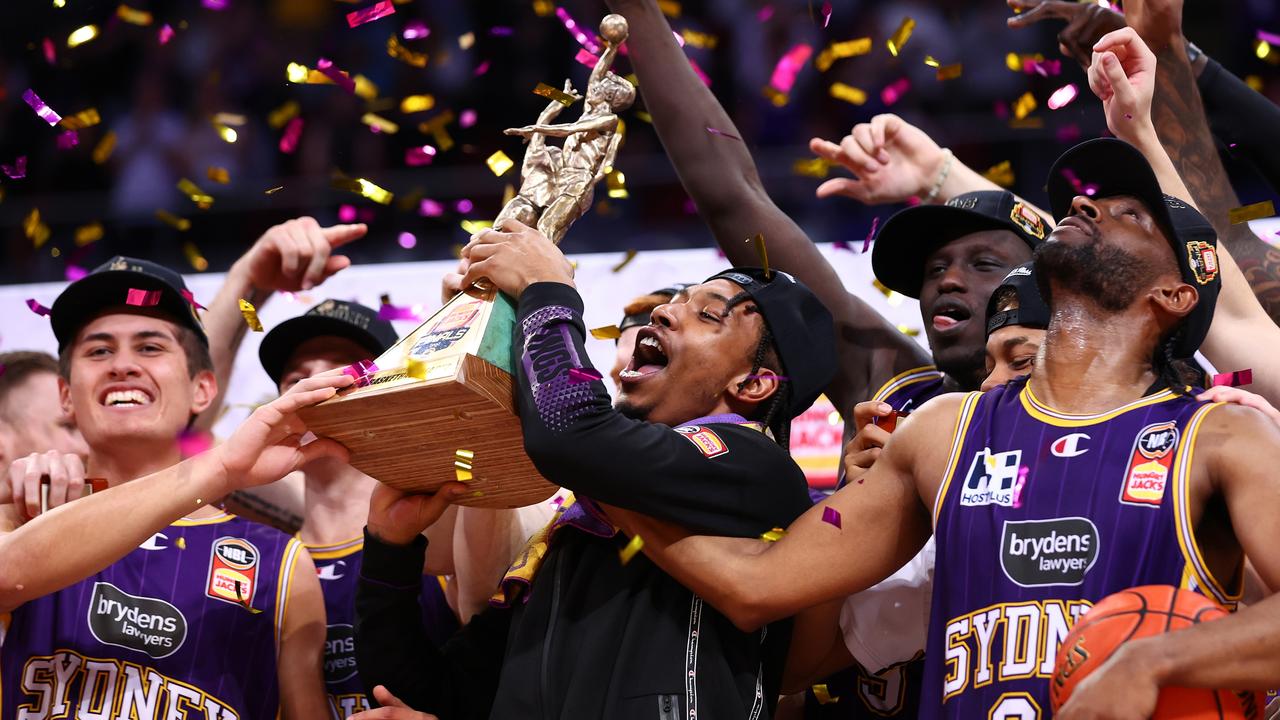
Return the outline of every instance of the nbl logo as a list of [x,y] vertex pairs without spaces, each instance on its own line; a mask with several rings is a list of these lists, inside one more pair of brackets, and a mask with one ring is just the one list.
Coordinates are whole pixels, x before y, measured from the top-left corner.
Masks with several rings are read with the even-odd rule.
[[1021,450],[992,453],[988,447],[974,455],[961,492],[961,506],[978,506],[994,504],[1009,507],[1014,506],[1017,500],[1019,471],[1021,464]]

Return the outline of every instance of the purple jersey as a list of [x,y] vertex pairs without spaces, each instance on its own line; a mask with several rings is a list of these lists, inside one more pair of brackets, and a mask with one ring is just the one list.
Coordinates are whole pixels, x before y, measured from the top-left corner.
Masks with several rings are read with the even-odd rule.
[[[333,720],[344,720],[359,712],[371,709],[357,670],[353,631],[355,612],[355,597],[363,550],[363,536],[345,542],[326,546],[305,545],[315,564],[324,597],[327,619],[327,630],[324,663],[326,690]],[[444,580],[436,576],[423,576],[421,601],[425,631],[436,647],[442,646],[460,626],[447,602],[444,592]]]
[[890,379],[872,396],[871,400],[888,403],[895,411],[910,413],[934,397],[943,393],[944,375],[933,366],[925,366],[904,372]]
[[283,532],[227,514],[214,517],[182,520],[174,523],[107,568],[66,588],[28,602],[14,611],[0,654],[0,717],[10,720],[54,718],[164,720],[177,717],[217,720],[275,718],[280,710],[276,668],[279,633],[287,607],[285,594],[302,546]]
[[1209,574],[1193,535],[1187,502],[1191,459],[1202,419],[1216,406],[1165,390],[1098,415],[1066,415],[1039,403],[1023,379],[985,393],[971,393],[963,400],[946,472],[933,509],[937,551],[921,717],[1025,719],[1050,717],[1049,682],[1058,648],[1076,620],[1096,602],[1126,588],[1147,584],[1170,585],[1197,590],[1229,606],[1238,598]]

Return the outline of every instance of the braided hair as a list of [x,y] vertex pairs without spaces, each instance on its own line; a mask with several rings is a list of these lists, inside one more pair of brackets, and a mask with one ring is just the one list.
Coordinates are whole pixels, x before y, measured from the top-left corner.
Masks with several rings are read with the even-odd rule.
[[1181,325],[1165,337],[1163,341],[1155,348],[1152,361],[1152,366],[1157,376],[1157,386],[1161,386],[1170,390],[1177,395],[1186,395],[1189,384],[1188,380],[1191,373],[1185,362],[1175,357],[1174,349],[1182,336],[1184,329]]
[[[785,449],[789,449],[790,418],[785,416],[783,410],[788,406],[791,389],[775,345],[773,336],[767,324],[762,321],[762,332],[752,357],[752,366],[748,376],[756,376],[762,366],[776,368],[780,375],[778,379],[778,388],[768,400],[754,410],[752,419],[759,421],[769,430],[777,443]],[[723,313],[727,317],[737,306],[752,300],[746,292],[737,295],[729,300]],[[746,314],[758,313],[759,309],[755,304],[746,305]],[[750,379],[745,379],[738,384],[739,391],[745,387]]]

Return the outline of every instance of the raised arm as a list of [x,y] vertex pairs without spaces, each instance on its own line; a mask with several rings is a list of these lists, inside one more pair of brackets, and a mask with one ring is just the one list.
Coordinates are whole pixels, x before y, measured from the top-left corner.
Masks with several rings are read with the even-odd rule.
[[609,6],[626,17],[630,27],[627,49],[655,128],[680,179],[731,264],[759,266],[760,261],[748,239],[763,233],[771,265],[791,273],[811,288],[833,314],[836,322],[840,368],[827,393],[842,414],[850,413],[854,404],[869,397],[881,384],[898,373],[931,362],[924,350],[846,289],[837,274],[801,229],[774,204],[764,189],[747,146],[742,141],[709,132],[708,127],[739,137],[740,133],[712,93],[693,72],[655,0],[610,0]]

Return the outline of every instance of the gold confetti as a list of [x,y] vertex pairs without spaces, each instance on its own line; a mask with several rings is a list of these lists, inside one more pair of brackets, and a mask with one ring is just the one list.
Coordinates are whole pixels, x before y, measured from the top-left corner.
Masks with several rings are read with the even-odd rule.
[[219,137],[226,142],[230,144],[235,143],[238,137],[236,130],[224,124],[216,122],[212,122],[213,126]]
[[284,189],[284,186],[274,186],[276,187],[269,188],[264,191],[264,195],[272,195]]
[[185,550],[186,546],[185,537],[178,537],[175,544],[181,550]]
[[234,113],[220,112],[213,115],[212,122],[239,127],[245,125],[248,119],[243,115]]
[[623,260],[616,265],[612,267],[611,272],[617,273],[624,269],[637,255],[638,251],[634,249],[628,249],[625,253]]
[[1264,85],[1261,77],[1257,75],[1249,75],[1244,78],[1246,85],[1256,92],[1263,93]]
[[215,166],[211,166],[207,168],[206,174],[209,179],[220,184],[228,184],[230,180],[229,175],[229,171],[225,168]]
[[759,233],[746,241],[753,243],[758,257],[761,263],[766,280],[771,279],[771,272],[768,259],[764,235]]
[[648,112],[636,110],[634,114],[636,118],[642,121],[647,123],[652,124],[652,117]]
[[378,87],[370,80],[362,74],[356,74],[353,79],[355,84],[354,92],[356,96],[368,101],[372,101],[376,99],[379,93]]
[[1021,73],[1028,63],[1042,63],[1045,59],[1043,55],[1039,53],[1031,54],[1020,54],[1011,52],[1006,55],[1006,66],[1010,71]]
[[455,462],[454,462],[456,477],[459,482],[467,482],[473,480],[474,451],[463,449],[459,449],[455,451]]
[[389,37],[387,44],[387,54],[391,57],[402,61],[411,66],[421,68],[426,67],[428,63],[429,57],[427,53],[422,53],[413,51],[403,45],[395,34]]
[[658,6],[662,13],[668,17],[679,18],[682,12],[682,8],[681,3],[674,0],[658,0]]
[[186,231],[190,229],[191,224],[189,219],[178,217],[167,211],[162,209],[157,209],[155,213],[156,218],[168,225],[180,231]]
[[887,41],[886,44],[891,54],[896,57],[899,53],[901,49],[907,42],[911,35],[915,25],[914,19],[908,16],[904,18],[901,24],[893,34]]
[[915,328],[911,328],[904,324],[900,324],[896,327],[901,333],[909,337],[916,337],[920,335],[920,330]]
[[688,29],[681,30],[681,35],[687,45],[702,49],[715,49],[718,44],[718,40],[717,36]]
[[336,178],[331,183],[333,188],[353,192],[380,204],[387,205],[393,200],[394,194],[379,186],[363,178]]
[[789,101],[789,95],[778,90],[770,85],[766,85],[763,89],[763,95],[772,102],[775,107],[784,107]]
[[201,272],[208,270],[208,261],[203,257],[198,248],[193,242],[188,241],[183,244],[183,252],[187,260],[194,270]]
[[460,222],[462,229],[472,236],[486,229],[494,227],[492,221],[486,221],[470,219],[465,219]]
[[885,296],[888,303],[892,306],[896,306],[902,303],[904,296],[892,290],[883,284],[877,279],[873,279],[873,286]]
[[619,550],[619,555],[621,564],[625,565],[630,562],[633,558],[642,548],[644,543],[640,535],[634,535],[625,547]]
[[1020,129],[1039,129],[1044,127],[1044,119],[1040,117],[1028,117],[1020,119],[1011,119],[1008,124],[1009,128]]
[[962,62],[943,66],[937,68],[936,76],[937,80],[942,81],[951,80],[960,77],[962,73],[963,67]]
[[776,542],[786,535],[786,530],[780,527],[776,527],[760,535],[760,539],[765,542]]
[[181,178],[177,185],[178,189],[189,198],[202,210],[207,209],[213,204],[213,198],[197,186],[190,180],[186,178]]
[[509,183],[504,186],[503,198],[500,204],[505,207],[514,197],[516,192],[515,187]]
[[592,337],[599,340],[617,340],[620,336],[620,328],[616,325],[605,326],[594,328],[589,331]]
[[271,128],[278,130],[284,127],[285,124],[300,113],[300,104],[296,101],[290,100],[271,111],[268,115],[268,123]]
[[842,82],[836,82],[831,85],[829,91],[831,96],[837,99],[843,100],[855,105],[862,105],[867,101],[867,96],[865,92],[859,88],[848,85]]
[[74,48],[95,39],[99,33],[97,26],[90,24],[78,28],[70,33],[66,42],[68,48]]
[[554,13],[554,4],[549,0],[534,0],[533,5],[533,10],[538,17],[547,17]]
[[[300,63],[290,62],[286,67],[286,77],[289,82],[300,84],[309,83],[313,71],[306,66]],[[320,75],[324,80],[328,81],[328,78]]]
[[1230,224],[1240,224],[1251,220],[1275,216],[1275,209],[1271,200],[1261,202],[1234,208],[1229,211],[1229,220]]
[[115,131],[108,131],[97,144],[92,152],[92,158],[95,164],[103,165],[109,159],[115,147],[117,137]]
[[567,107],[571,106],[577,101],[576,97],[545,83],[539,82],[532,91],[535,94],[556,101]]
[[465,50],[470,49],[474,44],[475,40],[475,36],[474,32],[468,32],[458,37],[458,45],[460,49]]
[[807,159],[800,159],[793,162],[792,167],[792,172],[798,175],[821,179],[827,177],[831,163],[824,158],[818,157]]
[[989,168],[982,173],[983,177],[1002,187],[1010,187],[1015,183],[1015,178],[1010,161],[1006,160],[999,163]]
[[398,132],[399,128],[398,124],[392,122],[373,113],[365,113],[361,118],[361,122],[367,125],[376,132],[388,134],[394,134]]
[[67,130],[81,130],[99,124],[101,120],[100,116],[96,108],[89,108],[80,112],[70,116],[64,117],[60,124],[61,127]]
[[241,298],[238,302],[240,310],[247,324],[252,331],[257,332],[263,332],[264,328],[259,318],[255,307],[245,299]]
[[47,224],[42,221],[38,208],[33,208],[23,221],[24,235],[33,242],[33,247],[37,249],[41,248],[51,235],[51,231]]
[[117,9],[117,16],[122,20],[128,23],[139,26],[149,26],[153,20],[151,13],[133,8],[122,3]]
[[422,360],[409,356],[406,360],[405,374],[410,377],[421,380],[425,380],[427,375],[427,363]]
[[934,58],[930,55],[926,55],[924,59],[924,64],[931,67],[936,68],[940,67],[939,61]]
[[627,199],[629,196],[625,183],[625,175],[618,169],[610,167],[605,169],[605,177],[608,197],[615,199]]
[[413,95],[405,97],[400,104],[400,112],[408,114],[430,110],[434,107],[435,103],[434,96],[427,94],[422,95]]
[[815,697],[821,705],[835,703],[839,701],[839,696],[831,696],[828,685],[824,684],[816,684],[811,687]]
[[814,61],[815,67],[820,71],[825,72],[831,67],[835,60],[867,54],[872,49],[872,42],[870,37],[864,37],[833,43],[818,54]]
[[95,222],[83,226],[77,227],[74,233],[74,242],[79,247],[83,247],[99,240],[104,236],[104,228],[101,222]]
[[1027,117],[1037,107],[1037,103],[1032,93],[1027,91],[1015,101],[1013,111],[1015,120],[1021,120]]
[[514,166],[514,162],[502,151],[498,150],[491,155],[486,159],[486,163],[491,171],[497,176],[501,176],[507,172]]
[[428,133],[432,135],[440,152],[444,152],[453,147],[454,143],[445,126],[454,121],[455,116],[452,110],[446,110],[433,118],[418,125],[419,132]]

